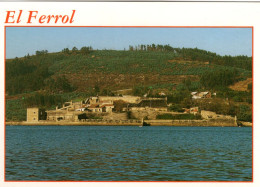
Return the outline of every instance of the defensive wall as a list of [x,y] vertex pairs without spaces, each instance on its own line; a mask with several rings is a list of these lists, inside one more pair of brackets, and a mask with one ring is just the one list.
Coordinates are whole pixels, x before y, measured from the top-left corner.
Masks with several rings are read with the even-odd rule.
[[140,120],[111,120],[93,119],[85,119],[87,120],[82,120],[75,122],[57,121],[59,122],[52,121],[48,121],[44,120],[36,122],[29,122],[25,121],[21,122],[6,122],[6,125],[23,125],[40,126],[51,125],[70,126],[99,126],[97,125],[104,126],[138,126],[142,125],[142,121]]
[[156,116],[160,114],[165,113],[167,110],[167,108],[156,108],[140,107],[132,107],[129,111],[131,112],[131,116],[132,118],[141,119],[145,118],[150,119],[156,119]]
[[110,96],[112,97],[108,96],[99,96],[99,100],[101,101],[105,101],[109,100],[111,101],[122,100],[128,103],[137,103],[141,101],[141,97],[135,96]]
[[204,119],[231,119],[229,120],[235,119],[234,117],[227,115],[216,114],[216,113],[211,111],[201,110],[201,117]]
[[214,126],[237,127],[237,125],[235,121],[233,120],[217,119],[219,120],[144,120],[144,121],[147,125],[154,126]]
[[76,125],[80,125],[85,126],[92,125],[117,126],[138,126],[142,125],[153,126],[214,126],[233,127],[237,127],[236,121],[232,120],[219,119],[203,120],[114,120],[92,119],[88,119],[84,120],[84,119],[77,122],[70,122],[58,121],[60,122],[46,121],[44,120],[36,122],[6,122],[6,125],[36,125],[34,126],[41,125],[72,125],[70,126]]
[[134,107],[129,110],[131,113],[131,117],[137,119],[143,119],[156,120],[157,115],[169,114],[172,115],[185,115],[188,113],[176,112],[167,111],[167,109],[166,107],[154,108],[137,107]]

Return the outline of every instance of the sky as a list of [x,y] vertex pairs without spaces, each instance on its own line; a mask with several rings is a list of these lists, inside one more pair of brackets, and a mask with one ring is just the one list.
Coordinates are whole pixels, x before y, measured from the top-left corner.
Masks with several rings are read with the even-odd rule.
[[252,28],[171,28],[131,27],[118,27],[114,28],[110,27],[6,27],[6,58],[8,59],[18,57],[22,57],[28,54],[34,55],[36,50],[47,50],[50,52],[58,52],[65,48],[71,49],[75,46],[79,49],[84,46],[92,46],[93,49],[110,49],[119,50],[128,49],[129,45],[135,46],[142,44],[159,44],[164,45],[169,44],[173,47],[197,48],[209,51],[214,52],[220,55],[229,55],[233,56],[242,55],[252,56]]

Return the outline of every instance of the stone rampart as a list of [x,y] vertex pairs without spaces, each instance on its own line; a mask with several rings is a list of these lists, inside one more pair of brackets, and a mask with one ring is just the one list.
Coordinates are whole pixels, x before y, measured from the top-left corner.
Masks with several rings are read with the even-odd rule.
[[[34,126],[41,125],[72,125],[70,126],[77,125],[86,125],[86,126],[90,125],[94,125],[115,126],[139,126],[143,124],[143,120],[113,120],[93,119],[83,119],[77,122],[58,122],[48,121],[44,120],[36,122],[25,122],[27,121],[21,122],[6,122],[6,125],[36,125]],[[212,120],[144,120],[144,125],[157,126],[216,126],[237,127],[237,125],[234,120],[224,120],[214,119]]]
[[201,115],[203,119],[235,119],[234,117],[226,115],[216,114],[215,112],[209,111],[201,110]]
[[157,115],[167,114],[176,115],[183,115],[186,113],[174,112],[167,111],[167,108],[161,107],[163,108],[149,108],[141,107],[137,107],[135,108],[137,109],[133,108],[130,110],[131,114],[131,117],[134,118],[142,120],[140,119],[146,119],[155,120]]
[[33,122],[25,122],[27,121],[19,122],[6,122],[6,125],[28,125],[37,126],[51,125],[70,126],[75,126],[80,125],[84,126],[89,126],[93,125],[93,126],[97,125],[112,126],[138,126],[142,125],[142,121],[140,120],[111,120],[93,119],[84,119],[86,120],[81,120],[76,122],[72,122],[58,121],[60,122],[41,120],[43,121]]
[[123,100],[124,102],[131,103],[139,103],[141,101],[141,97],[135,96],[123,96],[119,97],[121,96],[115,97],[117,96],[110,96],[112,97],[108,96],[99,96],[99,100],[101,101],[112,100],[110,101]]
[[131,113],[131,118],[140,119],[140,120],[143,119],[156,119],[156,117],[159,113],[158,111],[152,110],[134,110],[130,111]]
[[114,113],[108,113],[108,115],[104,116],[103,117],[104,120],[119,120],[117,119],[123,120],[127,120],[128,118],[128,116],[126,112],[122,113],[116,113],[112,112]]
[[237,125],[234,120],[144,120],[145,123],[152,126],[230,126],[237,127]]

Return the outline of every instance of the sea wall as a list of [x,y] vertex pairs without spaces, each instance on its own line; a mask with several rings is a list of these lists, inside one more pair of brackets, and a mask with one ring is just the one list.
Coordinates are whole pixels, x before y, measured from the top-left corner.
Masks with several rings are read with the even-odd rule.
[[241,122],[242,126],[247,127],[252,127],[252,123],[250,122],[244,122],[240,121],[240,124]]
[[131,114],[131,117],[137,119],[143,119],[156,120],[156,116],[159,115],[166,114],[177,115],[181,115],[186,113],[172,112],[167,111],[167,108],[161,107],[163,108],[152,108],[138,107],[134,107],[130,110]]
[[95,125],[114,126],[138,126],[142,125],[142,121],[140,120],[110,120],[92,119],[88,119],[86,120],[82,120],[77,122],[61,121],[50,121],[44,120],[36,122],[29,122],[25,121],[19,122],[6,122],[6,125],[30,125],[34,126],[41,125],[63,125],[71,126],[76,125],[88,126]]
[[76,122],[69,122],[59,121],[55,122],[51,121],[44,121],[44,120],[36,122],[6,122],[6,125],[73,125],[86,125],[86,126],[90,125],[94,125],[115,126],[139,126],[145,124],[143,125],[154,126],[223,126],[236,127],[237,125],[234,120],[204,120],[144,120],[144,124],[142,120],[112,120],[86,119],[88,120],[83,120]]
[[148,125],[153,126],[223,126],[236,127],[237,125],[234,120],[219,119],[217,120],[147,120],[143,121]]

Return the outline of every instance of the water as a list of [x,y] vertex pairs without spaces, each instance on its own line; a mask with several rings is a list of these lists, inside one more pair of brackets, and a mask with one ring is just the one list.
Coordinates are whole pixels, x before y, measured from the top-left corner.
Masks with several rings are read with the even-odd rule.
[[252,181],[252,128],[222,127],[168,127],[164,126],[158,127],[111,126],[110,126],[6,126],[6,180],[25,181],[127,181]]

